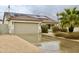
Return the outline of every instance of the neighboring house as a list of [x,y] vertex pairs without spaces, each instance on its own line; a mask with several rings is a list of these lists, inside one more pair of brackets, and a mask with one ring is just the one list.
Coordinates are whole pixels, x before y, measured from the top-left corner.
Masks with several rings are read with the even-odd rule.
[[0,19],[0,24],[2,24],[2,19]]
[[9,33],[19,34],[32,33],[40,33],[41,31],[41,25],[44,24],[51,24],[49,25],[54,24],[55,24],[55,21],[46,16],[39,15],[27,14],[16,13],[10,12],[5,12],[4,15],[3,20],[3,24],[8,24],[9,29]]

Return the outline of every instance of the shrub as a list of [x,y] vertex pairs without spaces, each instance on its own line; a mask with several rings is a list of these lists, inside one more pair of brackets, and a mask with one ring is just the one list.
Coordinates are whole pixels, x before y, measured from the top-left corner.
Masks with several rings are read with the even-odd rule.
[[63,28],[59,28],[58,26],[53,26],[52,31],[55,32],[67,32],[67,29]]
[[58,26],[53,26],[52,28],[52,32],[59,32],[60,30]]
[[42,25],[41,28],[42,29],[42,33],[48,33],[48,26],[46,25]]
[[63,28],[63,30],[61,27],[60,31],[63,32],[67,32],[67,29]]

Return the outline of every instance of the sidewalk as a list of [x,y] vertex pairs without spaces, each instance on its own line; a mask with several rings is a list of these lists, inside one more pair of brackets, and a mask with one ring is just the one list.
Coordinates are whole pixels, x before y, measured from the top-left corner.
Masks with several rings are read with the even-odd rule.
[[51,36],[51,37],[55,37],[54,34],[55,33],[42,33],[42,35]]

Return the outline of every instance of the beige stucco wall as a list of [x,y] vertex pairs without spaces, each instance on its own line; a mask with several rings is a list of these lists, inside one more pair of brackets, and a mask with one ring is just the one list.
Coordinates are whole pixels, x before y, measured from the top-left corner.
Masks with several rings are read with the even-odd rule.
[[8,24],[9,32],[10,34],[14,32],[14,27],[11,19],[9,22],[8,20]]
[[8,20],[7,22],[8,17],[5,17],[4,20],[4,24],[8,24]]

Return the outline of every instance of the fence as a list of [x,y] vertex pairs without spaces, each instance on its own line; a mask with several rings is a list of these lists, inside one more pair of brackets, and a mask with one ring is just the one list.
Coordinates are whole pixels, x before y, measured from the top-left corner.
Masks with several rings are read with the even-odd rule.
[[9,33],[8,24],[0,24],[0,34],[8,34]]

